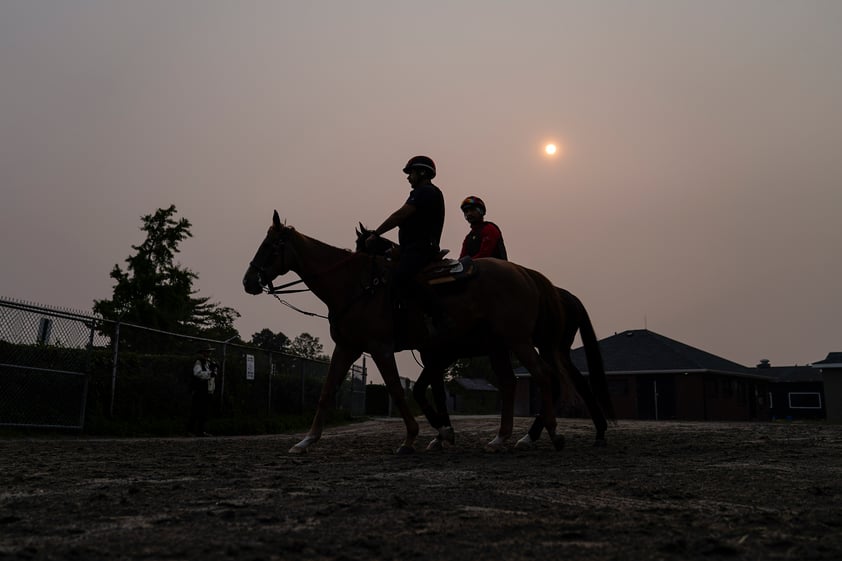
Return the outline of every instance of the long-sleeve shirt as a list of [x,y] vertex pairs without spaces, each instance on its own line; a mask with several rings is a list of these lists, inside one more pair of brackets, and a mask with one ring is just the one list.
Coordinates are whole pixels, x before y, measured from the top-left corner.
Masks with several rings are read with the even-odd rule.
[[467,256],[474,258],[491,257],[495,257],[501,259],[507,259],[506,251],[503,243],[502,234],[499,228],[493,223],[485,221],[475,225],[472,225],[469,233],[463,242],[460,258]]
[[197,359],[194,365],[193,370],[193,376],[199,379],[203,380],[207,380],[211,378],[211,371],[210,367],[211,363],[210,361],[204,361],[204,365],[202,359]]

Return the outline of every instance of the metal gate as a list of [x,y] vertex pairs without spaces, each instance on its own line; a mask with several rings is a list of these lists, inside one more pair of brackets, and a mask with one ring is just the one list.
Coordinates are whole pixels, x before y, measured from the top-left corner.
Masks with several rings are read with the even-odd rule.
[[[44,307],[6,299],[0,299],[0,426],[17,427],[82,429],[84,425],[87,389],[91,350],[101,336],[95,330],[95,319],[73,311]],[[109,345],[105,337],[102,346]]]

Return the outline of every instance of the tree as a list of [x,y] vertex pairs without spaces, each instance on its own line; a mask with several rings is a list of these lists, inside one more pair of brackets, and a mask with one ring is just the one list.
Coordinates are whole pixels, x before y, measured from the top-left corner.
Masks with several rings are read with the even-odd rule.
[[318,337],[314,337],[305,332],[297,335],[288,348],[288,352],[293,355],[304,358],[317,359],[322,359],[327,358],[322,354],[323,346],[320,342]]
[[[171,204],[167,209],[159,209],[153,214],[141,217],[141,230],[146,233],[146,240],[140,245],[131,247],[137,252],[125,260],[128,268],[124,271],[116,264],[109,275],[116,281],[112,300],[94,300],[93,310],[106,319],[131,323],[161,330],[211,338],[224,339],[239,335],[232,324],[240,314],[233,309],[197,295],[192,283],[199,278],[196,273],[174,261],[180,243],[192,235],[190,222],[185,218],[176,219],[177,208]],[[161,343],[161,338],[137,335],[126,337],[129,348]]]
[[483,355],[479,357],[461,358],[454,362],[446,371],[446,377],[449,381],[455,378],[475,378],[488,379],[493,378],[493,375],[489,359]]
[[290,344],[289,338],[281,332],[275,333],[268,328],[264,328],[260,332],[252,334],[251,343],[262,349],[281,352],[287,352]]

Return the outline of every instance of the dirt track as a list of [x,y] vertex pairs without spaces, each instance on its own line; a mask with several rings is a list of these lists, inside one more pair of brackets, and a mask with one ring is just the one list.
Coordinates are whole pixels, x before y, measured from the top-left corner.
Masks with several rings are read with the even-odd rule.
[[[403,424],[381,419],[330,430],[305,458],[285,453],[300,435],[242,438],[104,440],[71,438],[58,440],[0,440],[0,559],[240,559],[425,559],[534,561],[538,559],[600,560],[615,559],[842,559],[842,426],[811,424],[725,424],[624,422],[608,431],[609,448],[592,448],[593,429],[583,420],[561,421],[568,447],[561,453],[554,452],[545,438],[537,450],[489,455],[481,447],[495,435],[497,419],[456,419],[457,445],[440,452],[401,457],[391,454],[403,438]],[[516,435],[524,434],[529,419],[516,419]],[[433,433],[424,426],[420,443],[424,446]]]

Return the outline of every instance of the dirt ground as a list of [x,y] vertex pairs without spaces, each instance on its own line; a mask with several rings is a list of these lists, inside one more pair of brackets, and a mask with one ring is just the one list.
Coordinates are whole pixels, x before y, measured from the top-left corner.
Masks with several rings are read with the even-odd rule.
[[[563,420],[560,426],[568,441],[563,452],[555,452],[545,437],[534,451],[487,454],[482,447],[496,432],[497,418],[456,418],[457,445],[435,453],[422,451],[433,432],[423,424],[418,453],[407,457],[392,454],[404,436],[400,420],[374,420],[329,430],[312,451],[302,458],[286,452],[302,436],[146,439],[0,439],[0,559],[77,559],[81,560],[202,559],[497,560],[813,559],[842,559],[842,426],[818,424],[623,422],[608,431],[609,447],[592,448],[593,430],[585,420]],[[524,434],[530,419],[516,419],[516,436]]]

